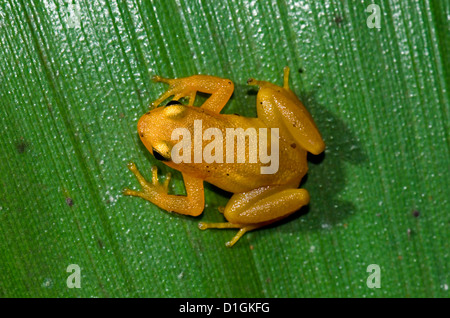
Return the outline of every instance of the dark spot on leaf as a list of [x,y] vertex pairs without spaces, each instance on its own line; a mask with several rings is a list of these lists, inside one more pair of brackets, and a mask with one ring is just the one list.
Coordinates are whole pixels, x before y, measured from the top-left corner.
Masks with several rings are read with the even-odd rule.
[[99,249],[104,249],[104,245],[103,241],[99,238],[98,237],[97,242]]
[[293,142],[290,146],[294,149],[296,148],[296,144],[294,143]]
[[16,148],[19,154],[20,153],[24,153],[28,147],[28,144],[26,142],[22,141],[16,144]]
[[418,217],[420,216],[420,211],[416,210],[415,209],[412,213],[413,216],[417,218]]
[[71,207],[74,205],[74,202],[72,198],[68,197],[67,196],[65,200],[67,205]]
[[334,20],[334,22],[338,25],[340,25],[343,21],[344,20],[342,16],[336,16]]
[[304,72],[305,71],[301,68],[299,68],[298,71],[300,74]]

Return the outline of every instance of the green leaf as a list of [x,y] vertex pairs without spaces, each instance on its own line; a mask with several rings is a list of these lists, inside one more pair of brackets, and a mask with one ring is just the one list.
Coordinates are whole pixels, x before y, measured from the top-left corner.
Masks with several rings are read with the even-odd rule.
[[[448,297],[449,229],[449,52],[449,1],[376,1],[380,8],[380,29],[367,27],[373,13],[365,11],[372,1],[163,1],[117,1],[7,0],[0,3],[0,102],[2,113],[0,120],[0,297]],[[150,80],[154,73],[172,78],[204,73],[229,78],[235,83],[235,93],[223,112],[256,116],[255,91],[245,84],[250,77],[282,84],[282,68],[291,67],[291,85],[315,119],[327,145],[325,156],[310,156],[310,171],[302,186],[311,193],[311,205],[281,223],[246,234],[232,249],[224,246],[236,230],[197,230],[198,221],[223,221],[217,207],[224,206],[231,195],[211,186],[206,186],[206,207],[202,216],[195,218],[171,214],[142,199],[122,196],[122,188],[139,186],[125,165],[134,160],[148,179],[151,167],[157,165],[162,175],[172,171],[171,192],[182,194],[184,190],[181,174],[156,161],[141,144],[136,131],[137,120],[166,87]],[[68,288],[69,264],[80,265],[82,288]],[[380,288],[368,288],[369,264],[380,265]]]

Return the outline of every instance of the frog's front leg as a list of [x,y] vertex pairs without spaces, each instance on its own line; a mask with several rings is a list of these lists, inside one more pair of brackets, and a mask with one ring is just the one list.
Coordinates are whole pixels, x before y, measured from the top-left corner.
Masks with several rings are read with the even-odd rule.
[[199,229],[217,228],[221,229],[230,228],[238,228],[240,229],[231,241],[227,242],[226,246],[231,247],[247,232],[270,224],[286,217],[298,210],[303,206],[308,204],[310,197],[308,192],[304,189],[291,188],[288,186],[266,186],[244,193],[234,194],[225,208],[224,215],[228,222],[224,223],[207,223],[199,222]]
[[197,92],[207,93],[205,94],[212,94],[204,103],[201,107],[219,113],[229,100],[234,90],[234,84],[230,80],[207,75],[196,75],[183,78],[169,79],[154,75],[153,80],[159,82],[163,82],[169,84],[169,89],[156,100],[152,103],[152,107],[158,107],[163,101],[173,95],[173,100],[178,100],[184,97],[189,97],[189,105],[192,106],[194,102]]
[[166,177],[164,184],[159,184],[156,167],[152,167],[152,182],[148,182],[140,173],[134,163],[128,164],[128,168],[133,172],[141,186],[142,190],[138,191],[128,189],[124,189],[123,194],[127,195],[140,197],[153,203],[165,210],[174,212],[186,215],[197,216],[201,214],[204,208],[204,197],[203,180],[191,177],[183,173],[183,177],[185,184],[186,192],[186,196],[168,194],[168,187],[170,180],[170,176]]

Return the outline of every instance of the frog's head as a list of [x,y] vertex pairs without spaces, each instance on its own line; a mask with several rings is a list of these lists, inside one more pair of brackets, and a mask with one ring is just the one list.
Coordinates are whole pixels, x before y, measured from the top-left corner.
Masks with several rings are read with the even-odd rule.
[[170,161],[172,147],[179,141],[175,140],[172,140],[172,133],[174,129],[187,126],[190,120],[189,112],[189,107],[177,101],[170,101],[166,106],[156,108],[148,112],[141,117],[138,123],[138,132],[142,142],[149,151],[153,154],[156,159],[164,161]]

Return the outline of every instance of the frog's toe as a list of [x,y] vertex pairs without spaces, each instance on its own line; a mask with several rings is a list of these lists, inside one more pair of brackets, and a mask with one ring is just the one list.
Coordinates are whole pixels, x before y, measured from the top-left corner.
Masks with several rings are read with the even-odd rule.
[[171,80],[158,75],[153,75],[152,77],[152,81],[157,82],[169,83]]
[[163,184],[164,189],[167,191],[168,191],[168,188],[170,183],[171,177],[171,173],[167,173],[166,176],[165,180]]
[[128,188],[124,188],[122,192],[123,195],[130,196],[140,196],[141,192],[140,191],[132,190]]
[[164,184],[159,183],[158,176],[157,167],[155,166],[152,167],[152,182],[147,181],[141,174],[134,163],[129,163],[128,166],[129,170],[132,171],[141,186],[142,190],[140,191],[131,190],[127,188],[123,190],[123,194],[126,195],[136,196],[143,197],[151,197],[157,193],[167,193],[168,186],[169,181],[166,180]]
[[257,228],[261,226],[262,225],[257,224],[253,225],[236,224],[228,222],[216,223],[211,223],[199,222],[198,226],[200,230],[204,230],[214,228],[219,229],[223,229],[238,228],[239,230],[235,236],[229,241],[224,244],[228,247],[232,247],[247,231],[250,231]]

